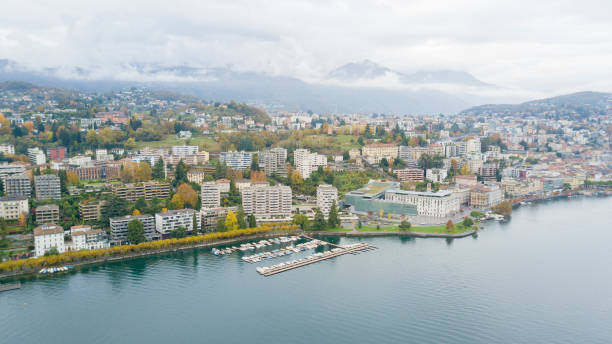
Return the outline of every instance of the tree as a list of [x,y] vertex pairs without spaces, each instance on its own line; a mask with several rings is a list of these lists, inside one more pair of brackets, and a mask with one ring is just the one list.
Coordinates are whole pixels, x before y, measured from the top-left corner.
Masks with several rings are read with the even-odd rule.
[[181,194],[177,193],[173,195],[173,196],[169,203],[169,207],[174,210],[179,209],[184,209],[185,205],[185,202],[182,197]]
[[503,201],[497,205],[490,208],[496,213],[505,216],[510,216],[512,213],[512,204],[508,201]]
[[134,209],[132,213],[132,216],[137,216],[141,215],[141,213],[138,209]]
[[198,196],[197,193],[190,184],[186,183],[183,183],[178,187],[177,192],[174,196],[179,195],[184,203],[185,206],[189,206],[194,209],[196,205],[198,200]]
[[66,171],[66,179],[69,184],[74,185],[78,184],[79,182],[79,178],[77,174],[73,172],[69,171]]
[[238,210],[236,215],[237,219],[238,228],[243,229],[247,228],[247,222],[246,224],[245,214],[242,206],[239,206]]
[[473,219],[469,217],[465,217],[463,223],[465,226],[470,227],[474,224],[474,223]]
[[162,158],[159,158],[155,163],[152,169],[152,178],[156,180],[161,180],[165,179],[164,166],[164,162]]
[[148,181],[152,179],[152,170],[148,162],[143,161],[138,164],[134,171],[134,177],[137,182],[144,181]]
[[253,214],[249,214],[247,218],[249,228],[253,228],[257,227],[256,219],[254,215]]
[[470,173],[469,169],[467,165],[463,165],[460,170],[460,172],[459,170],[460,175],[469,175]]
[[326,222],[323,214],[319,208],[315,208],[315,214],[313,222],[313,228],[317,230],[321,230],[326,229],[327,224]]
[[227,230],[225,226],[225,222],[224,219],[220,218],[219,218],[217,222],[216,231],[219,232],[225,232]]
[[144,198],[139,198],[135,203],[134,208],[136,209],[134,210],[139,210],[141,213],[144,212],[147,207],[147,204]]
[[186,236],[187,234],[186,228],[182,226],[179,226],[179,227],[171,231],[171,233],[170,233],[172,238],[182,238]]
[[27,222],[27,217],[25,213],[23,212],[22,212],[19,214],[18,221],[19,226],[25,226]]
[[226,217],[224,224],[225,228],[228,230],[234,230],[238,229],[238,222],[236,214],[233,211],[229,210]]
[[447,222],[445,227],[447,231],[451,231],[454,230],[455,227],[453,221],[449,219]]
[[5,219],[4,218],[0,218],[0,237],[3,242],[6,238],[8,234],[8,231]]
[[338,211],[337,207],[336,202],[337,201],[333,200],[328,216],[328,223],[330,228],[336,228],[340,226],[340,221],[338,215]]
[[308,219],[305,214],[301,214],[297,213],[299,214],[294,215],[292,223],[299,226],[301,230],[306,230],[308,227]]
[[144,225],[139,219],[133,219],[128,224],[128,229],[127,238],[130,244],[138,244],[146,241]]
[[402,220],[399,226],[400,229],[403,230],[409,230],[411,227],[411,223],[405,220]]
[[110,199],[107,200],[102,207],[101,212],[101,223],[106,226],[109,222],[109,219],[113,217],[123,216],[128,214],[128,206],[127,202],[123,199],[115,195],[111,195]]
[[187,177],[187,167],[185,163],[181,160],[177,163],[175,170],[175,182],[174,180],[175,185],[188,182]]
[[56,247],[52,247],[44,253],[45,258],[46,257],[55,255],[59,255],[59,252],[57,248]]

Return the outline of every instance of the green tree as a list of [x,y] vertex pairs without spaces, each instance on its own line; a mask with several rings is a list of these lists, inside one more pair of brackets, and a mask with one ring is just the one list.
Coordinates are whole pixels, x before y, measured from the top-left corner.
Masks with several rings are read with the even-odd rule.
[[474,222],[471,217],[466,217],[463,222],[464,225],[468,227],[471,227],[474,223]]
[[315,208],[315,214],[313,222],[313,228],[317,230],[322,230],[326,229],[327,224],[326,222],[323,214],[319,208]]
[[334,200],[330,209],[328,216],[328,223],[330,228],[336,228],[340,226],[340,222],[338,214],[338,210],[337,208],[336,201]]
[[138,209],[141,213],[143,213],[147,207],[147,204],[144,198],[140,198],[135,202],[134,207],[134,209]]
[[239,229],[243,229],[247,228],[247,222],[246,224],[245,214],[243,209],[240,205],[236,214],[238,226]]
[[181,160],[177,163],[177,165],[175,169],[175,179],[174,184],[177,185],[188,182],[187,177],[187,167],[185,163]]
[[308,227],[308,219],[305,214],[301,214],[297,213],[299,214],[294,215],[292,223],[301,227],[299,228],[302,230],[306,230]]
[[129,212],[127,201],[115,195],[111,195],[109,199],[103,204],[101,211],[101,224],[105,226],[108,225],[110,218],[115,217],[127,215]]
[[186,236],[187,234],[186,228],[182,226],[179,226],[179,227],[171,231],[171,233],[170,233],[172,238],[182,238]]
[[4,218],[0,218],[0,237],[2,241],[6,240],[7,234],[8,236],[8,231],[5,219]]
[[4,183],[2,179],[0,179],[0,196],[4,196]]
[[411,223],[405,220],[402,220],[399,226],[400,229],[403,230],[409,230],[411,227]]
[[249,214],[247,218],[249,228],[253,228],[257,227],[256,219],[254,215],[253,214]]
[[164,167],[164,162],[162,158],[159,158],[155,163],[152,169],[152,178],[158,180],[162,180],[165,178]]
[[128,224],[128,229],[127,238],[130,244],[138,244],[146,241],[145,235],[145,231],[143,223],[137,219],[133,219]]
[[47,250],[44,254],[44,256],[60,255],[59,254],[59,252],[57,248],[55,247],[50,248],[52,249]]
[[219,232],[225,232],[227,230],[225,226],[225,219],[221,218],[219,218],[217,222],[216,231]]

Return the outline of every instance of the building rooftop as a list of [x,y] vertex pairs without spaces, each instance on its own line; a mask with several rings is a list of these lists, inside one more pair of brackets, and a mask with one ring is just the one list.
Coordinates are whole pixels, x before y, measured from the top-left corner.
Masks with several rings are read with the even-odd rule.
[[36,227],[34,230],[34,236],[48,235],[53,234],[63,234],[64,232],[63,228],[56,225],[46,224]]
[[55,204],[45,204],[47,205],[43,205],[36,207],[36,211],[38,212],[39,211],[56,210],[60,211],[59,210],[59,206]]
[[4,196],[0,197],[0,202],[7,201],[16,201],[27,200],[28,198],[27,196],[15,195],[12,195],[8,196]]

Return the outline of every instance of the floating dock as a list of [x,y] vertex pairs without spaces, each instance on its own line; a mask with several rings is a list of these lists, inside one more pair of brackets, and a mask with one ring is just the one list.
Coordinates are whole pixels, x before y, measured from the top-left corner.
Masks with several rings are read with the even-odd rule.
[[16,289],[20,289],[21,287],[21,283],[19,282],[15,283],[9,284],[0,284],[0,292],[13,290]]
[[259,267],[255,270],[262,275],[267,277],[276,274],[308,265],[325,260],[347,254],[355,254],[377,248],[367,243],[361,243],[343,246],[334,245],[330,243],[330,245],[337,246],[337,247],[329,251],[322,253],[318,253],[302,259],[279,264],[269,267]]

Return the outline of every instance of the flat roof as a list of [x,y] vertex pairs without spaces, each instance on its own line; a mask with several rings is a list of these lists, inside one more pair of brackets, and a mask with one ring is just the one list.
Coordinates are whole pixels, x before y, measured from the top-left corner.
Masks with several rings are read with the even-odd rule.
[[436,192],[428,192],[410,191],[397,189],[394,189],[386,191],[400,194],[413,195],[421,196],[434,197],[444,197],[448,196],[452,194],[452,193],[453,192],[440,190]]

